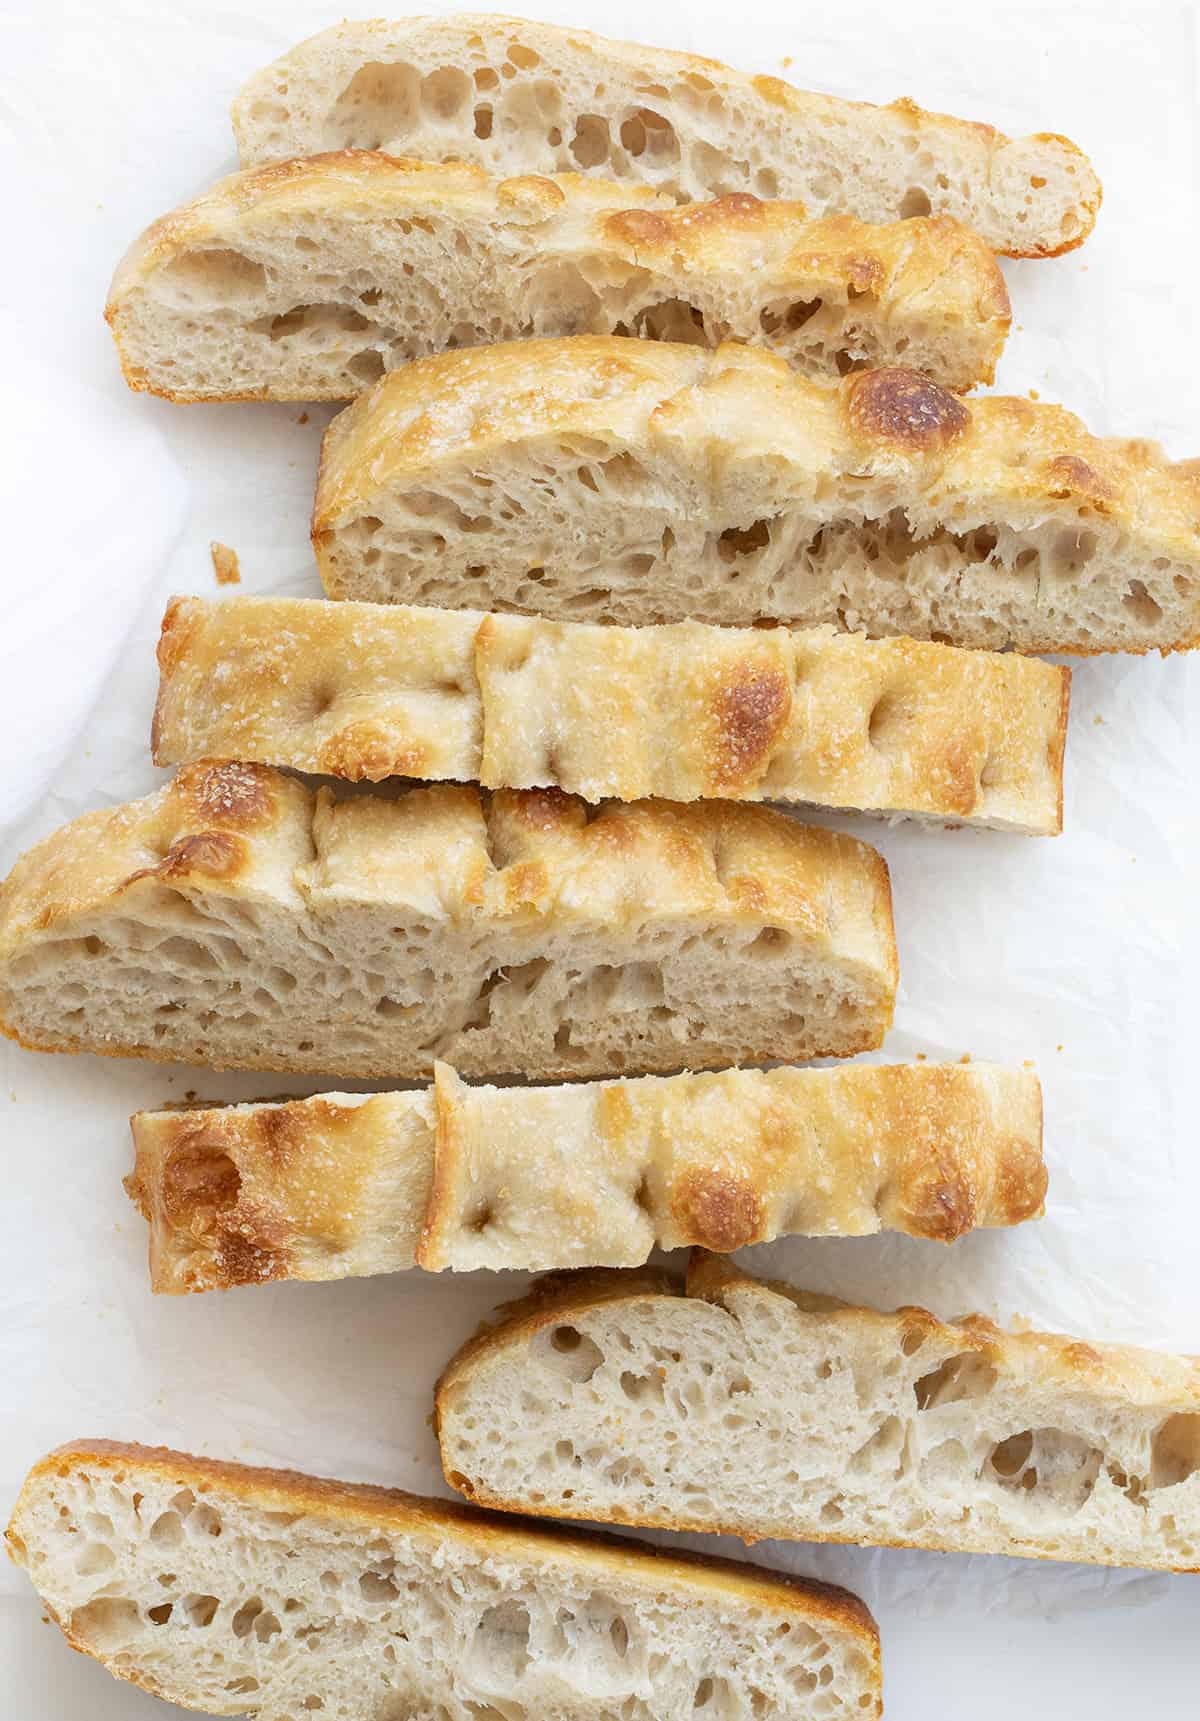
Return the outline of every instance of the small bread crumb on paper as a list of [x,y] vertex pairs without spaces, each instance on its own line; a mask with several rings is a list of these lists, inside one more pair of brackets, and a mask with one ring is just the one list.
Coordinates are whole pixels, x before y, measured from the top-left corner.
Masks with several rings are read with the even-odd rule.
[[299,416],[297,422],[301,426],[306,425],[309,421],[309,415],[307,411],[302,411]]
[[1039,391],[1035,388],[1031,387],[1028,391],[1028,395],[1031,400],[1036,402],[1040,400],[1041,397]]
[[236,551],[222,543],[213,540],[210,544],[210,552],[216,581],[219,585],[240,584],[240,570],[238,557]]

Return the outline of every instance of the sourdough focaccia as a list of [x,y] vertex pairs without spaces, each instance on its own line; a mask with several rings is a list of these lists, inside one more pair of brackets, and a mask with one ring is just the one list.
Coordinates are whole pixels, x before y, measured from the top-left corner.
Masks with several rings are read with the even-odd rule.
[[756,806],[651,802],[593,808],[557,792],[495,793],[449,786],[343,799],[261,766],[212,762],[188,768],[148,799],[82,816],[24,855],[0,890],[0,1028],[32,1049],[144,1056],[224,1067],[310,1071],[358,1078],[429,1077],[439,1056],[468,1074],[578,1077],[850,1054],[879,1045],[892,1017],[897,977],[887,866],[863,843]]
[[681,202],[737,192],[799,200],[819,214],[847,212],[872,223],[943,213],[974,227],[995,251],[1025,257],[1055,255],[1081,244],[1093,227],[1102,189],[1089,161],[1068,138],[1044,132],[1014,141],[987,125],[927,112],[906,98],[881,107],[798,90],[775,76],[750,76],[713,60],[600,37],[584,31],[500,16],[460,15],[342,23],[309,39],[248,79],[233,105],[234,128],[243,167],[352,146],[435,160],[465,159],[500,174],[581,170],[652,187]]
[[421,1267],[433,1271],[642,1265],[653,1248],[698,1245],[724,1252],[782,1235],[859,1236],[889,1230],[949,1243],[977,1226],[1010,1226],[1040,1215],[1045,1191],[1039,1084],[1033,1074],[985,1065],[853,1065],[830,1069],[737,1070],[557,1087],[469,1087],[443,1063],[431,1088],[366,1096],[335,1093],[281,1103],[140,1112],[132,1120],[136,1165],[125,1186],[149,1223],[150,1281],[157,1292],[183,1293],[279,1279],[328,1280]]
[[465,162],[435,165],[353,149],[236,174],[146,230],[116,270],[106,310],[128,383],[178,401],[347,399],[410,359],[450,348],[530,336],[622,334],[714,345],[729,338],[766,346],[808,376],[830,378],[865,365],[901,360],[957,391],[991,379],[1010,324],[1007,291],[993,255],[975,233],[944,216],[874,227],[842,214],[809,220],[802,205],[737,194],[682,209],[649,189],[566,174],[495,180]]
[[805,380],[764,350],[729,343],[714,352],[678,344],[583,336],[436,355],[389,376],[335,419],[326,434],[312,530],[326,590],[335,597],[536,613],[555,618],[637,624],[692,619],[740,626],[766,619],[986,647],[1089,653],[1191,647],[1200,637],[1200,462],[1172,463],[1149,441],[1096,439],[1064,409],[1015,397],[958,398],[909,368],[863,371],[830,388]]
[[876,641],[830,629],[719,629],[693,622],[635,629],[426,608],[245,597],[222,601],[173,599],[164,619],[158,654],[161,678],[152,736],[155,762],[170,765],[223,756],[356,780],[394,776],[480,782],[491,788],[557,787],[586,799],[773,800],[1051,835],[1060,829],[1070,671],[1014,654],[974,652],[904,639]]
[[1200,1360],[1033,1332],[1007,1333],[979,1315],[943,1324],[920,1307],[885,1313],[747,1277],[722,1258],[695,1257],[684,1294],[662,1274],[616,1272],[553,1280],[466,1346],[449,1366],[436,1392],[439,1434],[447,1480],[481,1504],[549,1515],[734,1534],[1017,1555],[1174,1570],[1200,1568]]
[[99,1660],[113,1675],[184,1707],[263,1721],[296,1721],[318,1712],[331,1721],[474,1721],[501,1714],[515,1721],[609,1721],[615,1705],[635,1705],[640,1721],[670,1721],[697,1708],[797,1721],[859,1721],[881,1715],[878,1632],[864,1605],[842,1590],[723,1560],[673,1554],[625,1540],[530,1525],[403,1493],[106,1441],[82,1441],[53,1452],[29,1473],[7,1531],[7,1545],[72,1647]]

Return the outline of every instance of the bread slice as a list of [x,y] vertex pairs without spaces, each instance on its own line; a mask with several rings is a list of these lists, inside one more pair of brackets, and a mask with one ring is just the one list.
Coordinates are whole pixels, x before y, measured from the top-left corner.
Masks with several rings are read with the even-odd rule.
[[33,1467],[15,1507],[6,1542],[72,1647],[100,1660],[109,1672],[171,1702],[225,1716],[250,1714],[260,1721],[300,1721],[316,1711],[329,1721],[615,1721],[674,1721],[681,1716],[861,1719],[881,1715],[878,1632],[867,1609],[848,1592],[732,1562],[670,1553],[624,1540],[519,1523],[410,1494],[105,1441],[85,1441],[59,1449]]
[[358,780],[399,775],[515,788],[558,787],[592,802],[662,796],[682,803],[704,797],[788,802],[961,822],[1038,835],[1059,831],[1070,672],[1037,660],[897,639],[875,642],[826,628],[807,631],[718,629],[696,623],[629,629],[426,608],[241,597],[229,600],[175,599],[166,611],[159,648],[161,680],[152,733],[155,762],[170,765],[223,756]]
[[1093,227],[1102,189],[1090,163],[1070,140],[1047,132],[1014,141],[986,125],[926,112],[906,98],[883,108],[797,90],[774,76],[749,76],[714,61],[599,37],[580,30],[498,16],[462,15],[340,24],[306,41],[249,79],[233,104],[233,122],[243,167],[352,145],[434,160],[467,159],[500,174],[591,170],[611,179],[645,183],[681,202],[734,192],[798,199],[820,214],[847,211],[871,223],[942,213],[974,226],[994,250],[1014,256],[1053,256],[1081,244]]
[[919,1307],[886,1314],[746,1277],[717,1256],[694,1258],[684,1295],[671,1281],[618,1272],[554,1281],[464,1348],[448,1367],[437,1390],[438,1429],[447,1480],[483,1504],[552,1515],[737,1534],[1020,1555],[1177,1570],[1200,1566],[1200,1361],[1034,1333],[1007,1334],[979,1315],[944,1324]]
[[447,786],[342,800],[264,767],[216,762],[188,768],[150,798],[76,819],[21,858],[0,891],[0,1028],[32,1049],[137,1055],[224,1067],[310,1071],[357,1077],[428,1077],[441,1056],[469,1075],[511,1072],[545,1079],[846,1055],[879,1045],[892,1017],[897,977],[887,866],[863,843],[759,807],[651,802],[594,809],[557,792],[496,793]]
[[984,1065],[851,1066],[834,1069],[735,1070],[553,1088],[466,1086],[448,1065],[438,1065],[433,1088],[368,1096],[334,1093],[281,1103],[140,1112],[132,1118],[136,1165],[125,1186],[149,1223],[150,1282],[156,1292],[183,1293],[282,1279],[321,1281],[422,1267],[432,1272],[642,1265],[653,1249],[698,1244],[722,1252],[787,1234],[858,1236],[889,1230],[949,1243],[977,1226],[1009,1226],[1041,1215],[1045,1190],[1039,1085],[1033,1074]]
[[995,258],[978,236],[945,216],[875,227],[843,215],[808,221],[802,205],[735,195],[684,210],[653,191],[576,175],[495,180],[465,162],[438,166],[352,149],[237,174],[154,225],[135,243],[115,274],[106,311],[129,384],[176,400],[347,399],[407,360],[444,349],[532,335],[627,334],[714,346],[727,337],[764,345],[809,376],[829,378],[867,364],[904,361],[958,391],[991,378],[1010,323],[1007,293]]
[[1095,439],[1062,408],[994,395],[965,402],[905,368],[860,372],[829,388],[802,379],[765,351],[730,343],[713,352],[673,343],[584,336],[440,354],[389,376],[335,419],[325,437],[313,522],[314,545],[327,591],[334,597],[523,611],[579,621],[833,624],[877,635],[904,634],[970,646],[1087,652],[1180,648],[1200,640],[1200,462],[1171,465],[1153,443]]

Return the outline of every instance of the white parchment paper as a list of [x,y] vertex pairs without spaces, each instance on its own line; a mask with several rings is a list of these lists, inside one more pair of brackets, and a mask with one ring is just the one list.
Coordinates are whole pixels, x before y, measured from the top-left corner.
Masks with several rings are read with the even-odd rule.
[[[126,393],[100,315],[111,267],[141,226],[234,166],[227,103],[244,75],[337,15],[310,0],[93,0],[1,5],[0,120],[7,206],[4,592],[0,612],[0,863],[75,813],[147,792],[159,780],[146,755],[158,620],[169,593],[213,591],[210,539],[238,549],[246,591],[318,593],[305,533],[323,410],[173,406]],[[884,1305],[920,1300],[944,1315],[978,1309],[1088,1336],[1200,1351],[1200,1151],[1196,1119],[1199,661],[1087,662],[1076,669],[1064,837],[1048,842],[845,821],[882,848],[892,866],[903,977],[897,1022],[881,1057],[1031,1059],[1045,1082],[1051,1190],[1046,1221],[941,1249],[905,1240],[782,1243],[746,1254],[750,1266]],[[333,1286],[280,1286],[177,1301],[148,1295],[142,1222],[123,1197],[130,1110],[192,1091],[216,1099],[321,1086],[120,1061],[39,1057],[0,1047],[3,1226],[0,1247],[0,1515],[34,1459],[59,1440],[98,1433],[442,1492],[428,1416],[433,1378],[457,1345],[520,1278],[405,1276]],[[1062,130],[1090,151],[1106,184],[1096,236],[1066,260],[1007,266],[1017,322],[998,386],[1071,404],[1100,432],[1156,434],[1176,456],[1200,453],[1196,410],[1196,21],[1193,6],[864,5],[720,7],[712,0],[607,7],[577,0],[538,15],[711,55],[847,95],[885,101],[899,95],[1017,132]],[[890,1721],[1200,1715],[1200,1580],[989,1559],[760,1544],[751,1559],[849,1583],[881,1620]],[[0,1568],[0,1714],[12,1721],[138,1721],[177,1712],[114,1682],[47,1630],[25,1578]]]

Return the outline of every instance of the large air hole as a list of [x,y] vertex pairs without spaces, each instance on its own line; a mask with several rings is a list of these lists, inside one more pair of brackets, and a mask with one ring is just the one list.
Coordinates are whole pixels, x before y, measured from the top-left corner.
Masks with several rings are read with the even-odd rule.
[[156,290],[161,297],[178,306],[203,308],[231,306],[255,302],[267,287],[266,269],[232,248],[188,252],[168,264],[158,273]]
[[232,1630],[235,1637],[242,1639],[249,1635],[257,1620],[264,1610],[263,1602],[255,1596],[242,1604],[236,1612],[232,1621]]
[[1101,1451],[1080,1437],[1051,1426],[1016,1433],[993,1445],[983,1473],[1007,1492],[1043,1496],[1058,1511],[1078,1511],[1091,1496],[1103,1458]]
[[728,528],[720,534],[717,547],[720,560],[727,565],[743,557],[750,556],[766,548],[770,542],[770,523],[759,519],[746,528]]
[[1162,608],[1149,593],[1142,581],[1136,579],[1131,581],[1122,598],[1122,607],[1134,620],[1140,626],[1149,627],[1157,625],[1162,619]]
[[886,1418],[868,1439],[851,1456],[849,1467],[854,1474],[871,1474],[895,1479],[900,1475],[903,1467],[904,1427],[899,1418],[893,1415]]
[[620,1387],[625,1397],[634,1404],[662,1402],[664,1398],[664,1389],[661,1373],[647,1376],[637,1375],[629,1371],[623,1371],[620,1376]]
[[976,1352],[955,1354],[915,1382],[914,1391],[918,1410],[924,1411],[967,1400],[985,1398],[997,1381],[997,1370]]
[[1178,1413],[1164,1420],[1152,1438],[1150,1485],[1152,1489],[1173,1487],[1190,1479],[1200,1468],[1200,1413]]
[[664,116],[652,110],[643,108],[637,110],[623,121],[619,134],[622,145],[631,157],[644,158],[647,165],[666,167],[673,165],[679,161],[679,144],[674,128]]
[[412,130],[418,117],[421,81],[415,68],[406,64],[372,62],[361,67],[342,92],[333,110],[333,121],[344,143],[352,147],[375,149],[396,141]]
[[314,339],[314,344],[328,345],[328,336],[349,333],[360,333],[371,327],[369,320],[353,307],[334,303],[313,303],[296,306],[272,319],[267,332],[272,341],[290,340],[297,337]]
[[899,211],[900,219],[904,220],[919,217],[928,217],[931,213],[931,202],[927,193],[919,187],[910,187],[906,192],[901,202]]
[[823,301],[818,297],[810,301],[778,301],[763,308],[760,314],[760,325],[764,334],[771,336],[782,333],[793,333],[804,327],[822,308]]
[[129,1645],[140,1635],[143,1625],[138,1605],[130,1599],[117,1597],[101,1597],[71,1612],[69,1624],[70,1637],[89,1650],[103,1654],[110,1654]]
[[470,1656],[475,1677],[486,1680],[485,1689],[506,1690],[521,1678],[529,1664],[530,1617],[525,1605],[515,1600],[506,1600],[487,1609],[480,1617],[471,1647]]
[[583,1383],[591,1379],[603,1361],[603,1353],[593,1340],[573,1326],[563,1324],[542,1332],[534,1342],[544,1366],[576,1383]]
[[365,387],[370,387],[381,379],[385,372],[386,367],[383,355],[371,348],[358,354],[348,363],[347,370]]
[[699,308],[675,296],[639,310],[628,323],[618,323],[614,330],[616,334],[702,346],[714,344],[710,339],[704,315]]
[[577,122],[575,132],[570,145],[571,153],[580,168],[587,169],[598,167],[608,159],[611,143],[608,122],[602,116],[591,114],[581,114]]
[[391,1575],[386,1572],[368,1570],[361,1574],[359,1580],[360,1593],[365,1601],[376,1604],[386,1604],[397,1599],[400,1592]]
[[216,1596],[204,1594],[188,1594],[182,1601],[181,1610],[189,1625],[196,1629],[206,1629],[211,1625],[219,1607],[219,1602]]
[[442,122],[451,122],[472,99],[472,86],[467,74],[456,67],[446,66],[433,71],[424,78],[421,88],[421,100],[426,111]]

